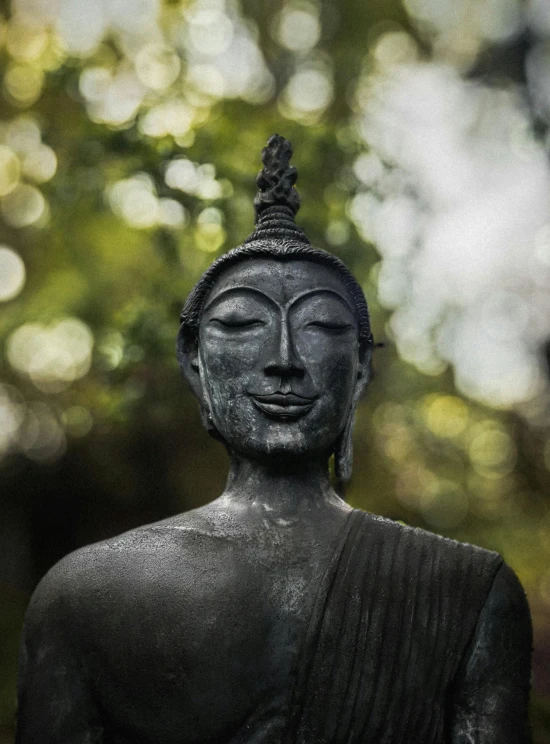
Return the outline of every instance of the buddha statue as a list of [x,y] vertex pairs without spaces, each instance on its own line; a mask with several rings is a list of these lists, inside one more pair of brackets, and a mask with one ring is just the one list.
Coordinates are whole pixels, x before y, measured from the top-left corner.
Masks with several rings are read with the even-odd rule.
[[329,458],[334,454],[336,475],[343,482],[351,477],[353,421],[356,403],[368,384],[373,343],[367,305],[361,288],[340,260],[312,246],[294,220],[299,204],[289,142],[274,134],[263,151],[254,233],[239,247],[218,258],[198,282],[183,308],[177,350],[183,373],[199,401],[205,427],[228,451],[232,462],[225,491],[210,504],[78,550],[56,564],[36,588],[26,615],[20,662],[17,744],[527,744],[530,740],[527,710],[530,680],[531,630],[529,609],[519,580],[498,554],[349,507],[335,492],[329,476]]

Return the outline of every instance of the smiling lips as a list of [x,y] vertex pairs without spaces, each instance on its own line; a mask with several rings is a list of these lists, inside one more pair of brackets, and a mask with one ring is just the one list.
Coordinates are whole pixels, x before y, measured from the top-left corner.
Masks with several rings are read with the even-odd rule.
[[256,407],[269,416],[279,419],[296,419],[304,415],[309,411],[317,397],[312,398],[300,396],[293,393],[281,393],[277,392],[272,394],[262,395],[252,394],[251,396]]

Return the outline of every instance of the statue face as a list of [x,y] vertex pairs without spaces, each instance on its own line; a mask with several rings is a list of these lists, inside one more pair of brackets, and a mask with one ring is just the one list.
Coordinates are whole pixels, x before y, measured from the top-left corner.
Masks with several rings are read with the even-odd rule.
[[200,322],[198,362],[203,397],[211,412],[215,426],[233,451],[256,457],[277,457],[328,454],[343,429],[355,396],[363,386],[363,370],[359,359],[358,328],[353,301],[340,277],[327,267],[305,260],[278,261],[273,259],[255,259],[232,266],[221,275],[207,298]]

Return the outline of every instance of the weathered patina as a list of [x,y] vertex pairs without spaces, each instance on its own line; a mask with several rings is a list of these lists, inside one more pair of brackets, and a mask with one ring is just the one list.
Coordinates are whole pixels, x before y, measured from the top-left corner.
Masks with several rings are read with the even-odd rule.
[[373,343],[367,307],[361,288],[340,260],[311,246],[293,220],[299,205],[288,141],[274,135],[263,153],[264,167],[258,179],[256,230],[243,245],[218,259],[201,279],[184,307],[177,348],[182,369],[199,401],[206,429],[226,446],[232,462],[224,494],[208,505],[79,550],[59,562],[40,583],[29,605],[22,644],[17,744],[449,744],[527,744],[530,740],[527,714],[532,630],[525,595],[516,577],[497,554],[350,508],[334,491],[327,463],[334,453],[338,479],[351,476],[351,435],[356,404],[368,383]]

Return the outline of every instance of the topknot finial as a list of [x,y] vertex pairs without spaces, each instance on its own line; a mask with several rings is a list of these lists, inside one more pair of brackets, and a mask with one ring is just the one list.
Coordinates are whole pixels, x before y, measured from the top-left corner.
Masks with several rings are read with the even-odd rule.
[[290,142],[278,134],[273,134],[262,151],[263,168],[259,173],[256,180],[259,189],[254,201],[256,215],[254,232],[243,242],[247,244],[258,240],[275,239],[285,239],[310,244],[302,229],[295,224],[294,218],[300,206],[300,197],[294,185],[297,179],[297,169],[289,164],[293,149]]
[[294,185],[297,179],[297,169],[289,164],[292,153],[292,147],[290,141],[277,134],[273,134],[262,151],[262,157],[263,167],[257,177],[256,182],[259,190],[254,201],[257,223],[262,213],[266,208],[276,206],[284,206],[289,208],[295,216],[300,206],[300,197]]

